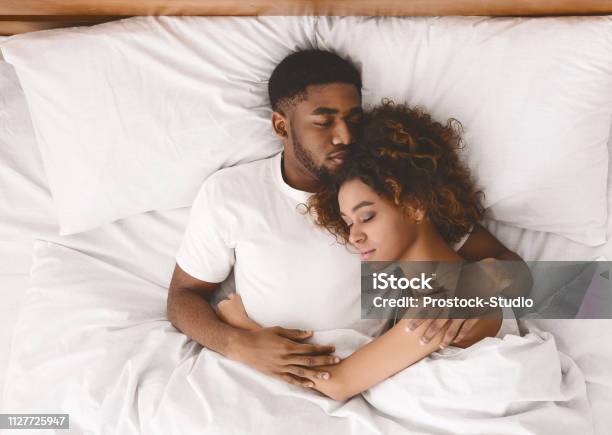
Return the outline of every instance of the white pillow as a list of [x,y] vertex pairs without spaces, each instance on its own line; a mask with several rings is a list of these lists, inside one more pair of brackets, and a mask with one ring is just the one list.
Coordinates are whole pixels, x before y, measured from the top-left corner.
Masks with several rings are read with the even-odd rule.
[[383,96],[425,105],[440,121],[454,115],[465,125],[469,149],[465,156],[485,190],[492,217],[518,227],[555,232],[583,243],[594,245],[605,242],[607,153],[605,146],[612,114],[612,61],[611,20],[605,17],[534,19],[508,18],[325,18],[299,17],[229,18],[133,18],[88,28],[67,29],[16,36],[2,44],[5,57],[15,65],[27,98],[47,173],[60,218],[62,235],[85,230],[135,213],[190,205],[203,179],[217,168],[269,156],[281,146],[271,133],[266,89],[268,77],[276,64],[293,49],[319,46],[348,54],[363,67],[365,103],[378,103]]
[[317,27],[319,46],[347,55],[362,68],[364,87],[364,104],[378,104],[382,97],[392,97],[395,101],[424,106],[439,122],[454,117],[464,125],[467,146],[462,155],[485,190],[485,203],[492,218],[522,228],[558,233],[580,243],[598,245],[606,241],[608,155],[606,146],[612,120],[612,17],[521,18],[497,18],[455,17],[402,19],[398,18],[331,17],[319,20]]
[[[57,233],[57,219],[39,151],[25,98],[19,84],[18,79],[12,66],[4,61],[0,55],[0,241],[5,242],[23,242],[24,247],[36,237]],[[3,258],[1,269],[9,270],[17,264],[12,261],[22,261],[20,254]],[[28,246],[27,258],[28,264],[31,260]]]
[[80,232],[141,212],[189,206],[204,179],[218,168],[268,157],[277,152],[281,145],[273,136],[267,97],[267,80],[276,64],[296,49],[314,47],[314,17],[197,18],[140,17],[90,27],[64,29],[19,35],[2,43],[4,58],[14,65],[27,99],[50,187],[59,215],[61,235]]

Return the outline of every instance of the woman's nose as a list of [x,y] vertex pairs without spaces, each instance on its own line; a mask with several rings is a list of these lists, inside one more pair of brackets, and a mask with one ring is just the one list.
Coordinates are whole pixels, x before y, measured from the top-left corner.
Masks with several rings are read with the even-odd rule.
[[366,237],[365,233],[355,224],[353,224],[350,229],[349,238],[349,242],[354,245],[358,245],[364,242]]

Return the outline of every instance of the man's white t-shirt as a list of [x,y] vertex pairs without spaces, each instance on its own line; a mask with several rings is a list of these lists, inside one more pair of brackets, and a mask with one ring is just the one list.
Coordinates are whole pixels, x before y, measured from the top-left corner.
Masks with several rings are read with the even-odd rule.
[[236,290],[241,296],[249,316],[261,325],[318,330],[345,328],[357,329],[371,336],[379,333],[383,326],[380,321],[360,321],[360,259],[346,247],[338,243],[328,231],[315,225],[312,216],[304,209],[310,193],[294,189],[283,181],[281,169],[281,153],[271,158],[220,170],[206,180],[195,200],[184,239],[176,257],[177,264],[188,274],[200,280],[215,283],[224,281],[234,267]]
[[[326,230],[315,225],[312,216],[305,208],[310,193],[294,189],[283,180],[281,168],[281,153],[271,158],[220,170],[205,181],[194,202],[186,232],[176,258],[177,264],[187,273],[195,278],[212,283],[223,282],[234,268],[236,290],[241,296],[249,316],[261,325],[318,330],[353,328],[372,337],[380,334],[387,323],[383,320],[360,320],[361,309],[360,290],[360,259]],[[467,237],[454,247],[459,249]]]

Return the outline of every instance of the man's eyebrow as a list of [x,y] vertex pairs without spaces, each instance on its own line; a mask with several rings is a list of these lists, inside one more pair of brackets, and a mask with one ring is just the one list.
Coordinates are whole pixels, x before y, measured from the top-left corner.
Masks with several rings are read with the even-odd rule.
[[[339,111],[336,109],[325,107],[318,107],[310,114],[315,115],[333,115],[338,113]],[[356,114],[362,114],[364,110],[360,107],[353,107],[349,112],[348,116],[350,116]]]
[[315,115],[330,115],[337,114],[339,110],[325,107],[318,107],[310,114]]
[[[375,204],[369,201],[363,201],[355,205],[351,210],[351,212],[354,212],[360,208],[371,205],[373,205]],[[342,216],[346,216],[344,213],[340,212],[340,213]]]

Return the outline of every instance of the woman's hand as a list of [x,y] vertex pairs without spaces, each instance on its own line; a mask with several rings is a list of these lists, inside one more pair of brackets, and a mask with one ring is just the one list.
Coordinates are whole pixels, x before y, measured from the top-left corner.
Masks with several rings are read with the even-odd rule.
[[226,323],[237,328],[249,330],[256,330],[261,328],[261,326],[249,318],[240,295],[236,293],[230,293],[228,298],[220,302],[217,306],[217,316]]

